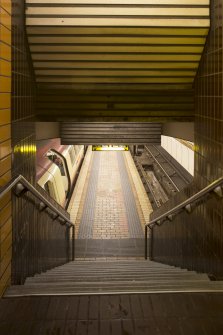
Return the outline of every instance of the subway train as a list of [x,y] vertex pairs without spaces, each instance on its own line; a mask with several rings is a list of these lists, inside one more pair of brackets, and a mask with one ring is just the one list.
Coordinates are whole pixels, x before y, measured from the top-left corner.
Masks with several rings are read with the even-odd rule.
[[55,200],[62,206],[65,207],[69,200],[75,183],[77,179],[82,162],[84,157],[85,151],[85,145],[60,145],[58,141],[51,140],[43,144],[44,141],[42,141],[37,149],[37,183]]

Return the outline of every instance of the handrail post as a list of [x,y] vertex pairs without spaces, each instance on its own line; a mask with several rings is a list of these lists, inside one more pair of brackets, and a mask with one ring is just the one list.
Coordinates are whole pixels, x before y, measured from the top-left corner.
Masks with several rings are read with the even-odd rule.
[[145,258],[147,261],[147,239],[148,227],[146,224],[145,229]]
[[70,257],[70,228],[68,225],[66,228],[66,233],[67,247],[66,249],[67,253],[67,260],[69,263]]
[[72,261],[74,261],[75,257],[75,226],[74,225],[70,228],[72,228]]
[[149,241],[149,259],[152,260],[153,260],[153,228],[149,227],[150,228]]

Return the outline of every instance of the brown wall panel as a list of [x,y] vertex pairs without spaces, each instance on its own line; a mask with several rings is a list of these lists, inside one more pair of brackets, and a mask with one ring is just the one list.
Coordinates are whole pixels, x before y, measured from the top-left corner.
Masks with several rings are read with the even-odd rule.
[[[32,118],[35,117],[35,101],[36,89],[31,59],[26,34],[24,23],[24,11],[25,1],[21,0],[13,0],[13,24],[12,47],[12,150],[13,154],[12,167],[12,176],[22,175],[51,201],[49,195],[40,187],[36,183],[36,146],[35,123]],[[41,272],[56,265],[60,265],[64,261],[61,255],[61,249],[58,249],[58,244],[53,243],[49,249],[49,241],[56,234],[56,239],[61,239],[63,244],[65,243],[64,236],[64,228],[56,223],[45,211],[40,213],[37,209],[37,200],[28,193],[27,198],[23,197],[19,198],[12,194],[13,229],[12,270],[12,284],[23,284],[27,276],[31,276],[38,272]],[[52,202],[55,206],[60,207],[56,202]],[[29,240],[23,237],[29,235]],[[48,241],[46,235],[50,237]]]
[[[211,26],[206,46],[202,56],[198,73],[195,82],[195,103],[196,107],[195,116],[195,175],[193,184],[163,206],[162,210],[158,210],[153,216],[154,217],[175,206],[223,175],[223,89],[223,59],[222,54],[223,38],[223,25],[222,16],[223,0],[213,0],[211,3]],[[154,255],[156,260],[194,270],[205,272],[213,275],[218,278],[223,278],[223,236],[222,232],[223,220],[223,205],[222,200],[215,197],[210,200],[200,205],[194,210],[192,214],[183,213],[179,215],[171,222],[155,228],[154,233],[155,238],[154,249]]]

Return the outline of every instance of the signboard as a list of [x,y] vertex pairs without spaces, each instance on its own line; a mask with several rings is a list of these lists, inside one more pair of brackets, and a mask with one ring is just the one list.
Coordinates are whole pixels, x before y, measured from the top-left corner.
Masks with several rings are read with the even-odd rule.
[[92,145],[92,151],[129,151],[129,147],[126,145]]

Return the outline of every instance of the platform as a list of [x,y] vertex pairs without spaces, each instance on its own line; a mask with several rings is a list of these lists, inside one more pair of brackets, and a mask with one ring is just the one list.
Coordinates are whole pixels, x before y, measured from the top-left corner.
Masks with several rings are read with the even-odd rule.
[[143,257],[144,235],[144,225],[149,219],[152,208],[132,158],[130,152],[92,152],[90,145],[87,152],[83,166],[68,209],[70,213],[72,221],[76,223],[76,257],[80,258],[115,257],[121,258],[126,257]]

